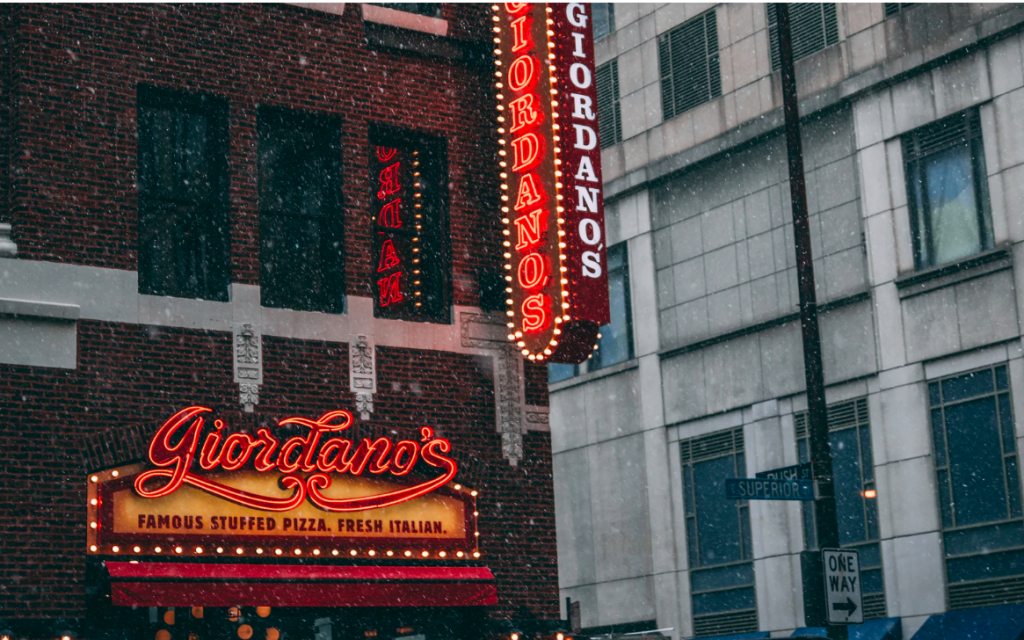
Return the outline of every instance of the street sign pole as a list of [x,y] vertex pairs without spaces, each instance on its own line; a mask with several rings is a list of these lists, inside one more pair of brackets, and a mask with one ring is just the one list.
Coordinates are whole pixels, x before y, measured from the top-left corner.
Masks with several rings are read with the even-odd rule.
[[[788,4],[778,2],[775,6],[779,45],[782,94],[795,239],[800,311],[808,409],[808,420],[811,458],[819,495],[815,501],[817,543],[819,549],[839,547],[837,515],[825,396],[823,369],[815,289],[798,108],[795,71]],[[824,590],[814,590],[816,594],[809,594],[805,575],[805,601],[811,597],[819,599],[811,609],[824,610]],[[828,637],[834,640],[847,640],[846,627],[827,625]]]

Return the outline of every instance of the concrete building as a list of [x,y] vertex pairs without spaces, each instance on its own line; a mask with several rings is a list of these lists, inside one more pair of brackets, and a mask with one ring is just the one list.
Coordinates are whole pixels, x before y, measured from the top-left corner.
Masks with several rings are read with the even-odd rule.
[[[772,10],[765,4],[615,4],[602,9],[596,46],[608,235],[625,268],[613,285],[613,309],[620,310],[595,359],[579,368],[550,368],[551,419],[561,596],[580,601],[583,627],[594,632],[666,629],[673,639],[758,631],[782,638],[804,624],[799,552],[814,547],[811,510],[798,503],[726,501],[723,480],[806,460],[804,381],[788,178]],[[867,618],[898,618],[902,637],[926,637],[943,613],[1024,602],[1024,538],[1018,458],[1024,431],[1024,353],[1022,347],[1024,228],[1024,6],[1004,4],[826,4],[795,7],[793,22],[815,270],[843,544],[860,549]]]

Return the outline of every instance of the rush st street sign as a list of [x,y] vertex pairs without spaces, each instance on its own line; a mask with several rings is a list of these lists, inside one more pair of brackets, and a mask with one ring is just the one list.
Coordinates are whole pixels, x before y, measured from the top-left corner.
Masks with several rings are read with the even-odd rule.
[[606,251],[597,113],[597,97],[590,4],[580,3],[505,3],[493,5],[493,22],[499,170],[501,181],[501,218],[503,225],[503,259],[508,337],[529,360],[576,364],[584,361],[597,346],[599,328],[609,322]]
[[726,483],[726,497],[730,499],[751,500],[795,500],[814,501],[814,480],[799,480],[756,478],[727,478]]

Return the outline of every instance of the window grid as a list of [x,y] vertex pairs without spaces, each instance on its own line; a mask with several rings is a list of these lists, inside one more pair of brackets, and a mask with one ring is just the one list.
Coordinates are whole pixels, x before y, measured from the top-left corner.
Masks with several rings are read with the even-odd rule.
[[884,3],[884,13],[886,18],[894,16],[920,3]]
[[964,377],[964,373],[931,382],[929,386],[932,410],[932,424],[936,450],[936,469],[939,486],[939,497],[945,531],[991,525],[995,523],[1016,521],[1021,519],[1019,477],[1012,421],[1005,425],[1003,411],[995,411],[998,426],[1005,495],[1005,517],[989,521],[961,526],[958,520],[952,485],[951,462],[946,414],[948,408],[990,397],[997,403],[1010,403],[1009,389],[1005,364],[988,369],[974,372],[966,375],[992,375],[992,392],[946,401],[942,381]]
[[593,37],[595,41],[615,32],[615,5],[612,3],[592,3],[593,28]]
[[[867,398],[860,398],[828,406],[827,415],[830,435],[853,430],[857,449],[855,453],[860,473],[859,490],[861,496],[860,503],[864,537],[859,540],[847,540],[842,546],[860,551],[865,618],[885,618],[886,611],[877,513],[877,500],[865,497],[867,491],[876,489],[871,448],[870,427]],[[799,459],[802,464],[810,461],[810,446],[806,411],[794,415]],[[814,502],[801,502],[806,549],[816,549],[816,512]],[[841,455],[833,443],[833,458]]]
[[598,122],[600,145],[602,149],[618,143],[622,141],[621,109],[617,58],[597,68],[596,75]]
[[[698,636],[733,633],[756,630],[756,595],[753,588],[752,551],[748,501],[742,500],[733,501],[715,500],[723,509],[734,508],[737,521],[739,560],[728,559],[722,562],[702,562],[702,542],[698,524],[698,490],[694,476],[694,465],[729,458],[733,477],[744,477],[746,473],[742,427],[680,442],[680,451],[682,466],[687,546],[688,550],[695,631]],[[716,596],[724,596],[716,602]]]
[[[790,4],[790,24],[794,62],[838,43],[839,36],[836,6],[834,3],[806,3],[802,4]],[[767,6],[772,69],[778,71],[780,63],[779,38],[776,14],[776,4],[770,2]]]
[[686,111],[721,95],[721,82],[716,15],[715,10],[711,10],[658,37],[663,113],[663,119],[667,120]]
[[230,237],[228,207],[228,104],[226,100],[205,94],[195,94],[141,85],[137,94],[138,130],[138,252],[139,293],[223,301],[228,299]]

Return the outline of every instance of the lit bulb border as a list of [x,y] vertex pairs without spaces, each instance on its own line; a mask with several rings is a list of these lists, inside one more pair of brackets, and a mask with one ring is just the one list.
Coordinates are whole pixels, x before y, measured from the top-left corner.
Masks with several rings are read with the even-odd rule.
[[[410,544],[396,538],[379,538],[380,544],[368,544],[365,538],[359,540],[359,544],[344,543],[351,538],[325,536],[320,538],[278,537],[265,536],[257,542],[226,538],[217,540],[217,536],[197,535],[189,537],[189,541],[173,542],[165,538],[158,541],[148,540],[104,542],[100,540],[102,498],[98,489],[105,483],[119,478],[126,479],[143,469],[143,464],[89,473],[86,479],[87,534],[86,549],[89,556],[122,557],[128,559],[152,557],[274,558],[404,560],[445,561],[473,561],[482,557],[479,547],[479,514],[477,500],[480,492],[457,482],[451,482],[442,489],[451,496],[461,498],[469,511],[466,520],[473,534],[466,537],[472,544],[460,544],[462,540],[448,539]],[[313,540],[323,541],[323,544],[312,544]]]
[[[551,356],[553,351],[558,345],[561,332],[559,325],[571,319],[571,293],[567,288],[568,280],[565,276],[568,270],[566,266],[564,216],[562,184],[556,173],[554,183],[559,263],[558,267],[559,297],[562,313],[554,316],[549,345],[538,353],[526,348],[521,348],[521,353],[531,361],[542,361]],[[501,177],[502,222],[505,226],[503,233],[503,251],[506,282],[511,282],[512,265],[510,261],[512,256],[510,239],[513,233],[513,225],[508,204],[509,199],[508,192],[509,188],[505,146],[507,142],[504,136],[504,112],[508,104],[502,93],[502,80],[508,81],[500,68],[495,71],[495,76],[499,80],[495,83],[496,95],[499,142],[502,148],[499,152],[499,165]],[[552,17],[553,8],[545,4],[546,21],[544,30],[548,58],[546,67],[552,96],[558,95],[556,86],[558,82],[555,48]],[[549,124],[554,157],[554,170],[559,173],[562,162],[559,136],[554,127],[558,125],[560,102],[556,99],[550,99],[552,120]],[[495,46],[494,52],[496,66],[501,67],[501,11],[500,5],[494,3],[491,10],[496,13],[491,19],[496,23],[491,32],[496,34],[493,39]],[[522,336],[515,336],[516,322],[510,321],[506,326],[511,330],[506,339],[517,346]],[[515,318],[518,312],[514,308],[514,301],[509,297],[506,301],[508,318]],[[544,86],[540,78],[537,85]],[[504,291],[509,295],[509,286]]]

